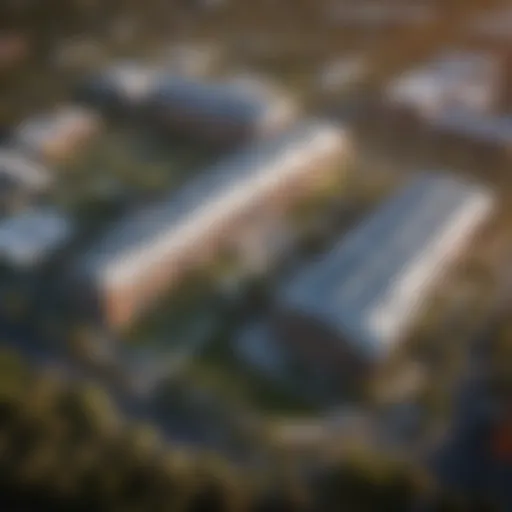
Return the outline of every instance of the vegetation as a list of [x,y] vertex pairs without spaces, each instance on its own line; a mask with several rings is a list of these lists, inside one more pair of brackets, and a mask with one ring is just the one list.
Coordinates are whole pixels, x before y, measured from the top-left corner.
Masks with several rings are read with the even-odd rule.
[[109,510],[192,512],[207,511],[305,511],[346,509],[357,512],[376,509],[397,512],[404,510],[424,493],[417,474],[403,464],[378,455],[352,457],[323,465],[313,476],[302,476],[297,465],[291,466],[282,458],[271,459],[258,468],[236,467],[221,458],[204,453],[186,454],[177,446],[168,446],[151,427],[125,422],[102,390],[85,384],[68,384],[54,375],[33,373],[15,354],[3,351],[0,355],[0,502],[5,510],[43,510],[70,511]]

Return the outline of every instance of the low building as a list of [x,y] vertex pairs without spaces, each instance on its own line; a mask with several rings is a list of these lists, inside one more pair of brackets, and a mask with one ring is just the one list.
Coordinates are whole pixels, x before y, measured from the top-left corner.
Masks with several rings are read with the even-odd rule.
[[40,195],[48,190],[52,181],[52,176],[46,168],[39,164],[29,159],[18,152],[11,150],[0,150],[0,209],[9,209],[32,198]]
[[76,95],[77,100],[113,112],[123,111],[130,112],[144,104],[150,97],[156,85],[162,78],[164,71],[160,68],[149,65],[144,65],[135,61],[125,60],[104,69],[98,73],[89,77],[79,85]]
[[336,382],[341,378],[363,374],[364,369],[377,363],[386,357],[406,335],[433,287],[447,269],[449,265],[466,246],[476,229],[490,216],[494,203],[494,196],[483,187],[440,174],[425,174],[416,179],[384,204],[329,252],[301,272],[278,293],[274,328],[288,352],[302,358],[303,365],[316,378],[333,378]]
[[116,327],[126,326],[172,287],[188,271],[215,260],[219,253],[237,241],[248,225],[253,227],[255,221],[264,213],[265,221],[271,211],[278,219],[296,199],[311,194],[326,172],[340,171],[349,156],[351,143],[347,130],[326,122],[304,122],[276,138],[253,143],[207,170],[162,202],[125,218],[111,228],[102,239],[83,256],[77,264],[75,273],[92,292],[92,305],[109,326]]
[[435,21],[437,17],[437,12],[434,5],[426,3],[414,3],[399,1],[386,2],[370,0],[341,2],[335,2],[327,9],[326,14],[329,22],[341,26],[352,28],[386,29],[413,26],[420,26]]
[[428,124],[432,139],[431,142],[432,146],[438,149],[446,147],[452,152],[457,152],[473,159],[476,164],[482,164],[489,168],[509,162],[512,157],[512,115],[484,115],[452,108],[439,115],[430,119]]
[[149,103],[148,114],[159,126],[170,133],[195,140],[222,146],[238,144],[253,138],[274,134],[288,126],[297,118],[298,108],[294,101],[283,93],[265,82],[252,77],[242,76],[221,82],[205,82],[177,76],[165,78],[155,90]]
[[60,161],[71,156],[99,130],[100,120],[96,113],[80,107],[68,105],[60,107],[51,112],[27,119],[21,122],[13,135],[13,142],[16,147],[34,157],[47,161]]
[[70,238],[73,232],[72,222],[68,218],[53,210],[45,209],[33,209],[8,218],[0,222],[0,259],[6,264],[14,268],[23,270],[32,269],[43,263],[66,243]]
[[322,68],[319,73],[318,80],[318,86],[321,92],[329,94],[344,92],[349,88],[358,84],[365,79],[369,72],[368,61],[361,55],[351,55],[346,57],[337,59],[326,64]]
[[469,24],[468,31],[470,36],[481,44],[485,45],[491,43],[500,46],[494,48],[509,48],[512,41],[512,9],[509,5],[504,7],[488,10],[482,13]]
[[460,108],[472,111],[483,112],[492,110],[498,99],[501,76],[500,61],[487,52],[475,52],[450,50],[417,68],[405,73],[391,82],[385,91],[385,101],[387,105],[394,109],[406,110],[421,118],[433,116],[449,108]]
[[222,59],[222,53],[220,47],[212,42],[201,44],[181,43],[173,44],[164,51],[161,57],[162,65],[172,72],[181,76],[200,77],[209,75],[219,67]]

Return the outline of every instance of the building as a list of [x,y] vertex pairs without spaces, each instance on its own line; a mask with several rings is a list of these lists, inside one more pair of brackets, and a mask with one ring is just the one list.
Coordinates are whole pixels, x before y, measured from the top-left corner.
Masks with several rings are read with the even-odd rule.
[[77,106],[68,105],[60,107],[53,111],[22,121],[13,134],[13,142],[16,147],[34,157],[47,161],[60,161],[73,155],[99,130],[100,119],[94,112]]
[[61,214],[53,210],[45,209],[34,209],[6,218],[0,222],[0,259],[6,264],[13,268],[25,270],[34,268],[43,263],[69,240],[73,233],[72,222]]
[[18,152],[7,149],[0,149],[0,209],[7,210],[32,198],[40,195],[48,190],[52,181],[52,177],[46,168],[39,164],[27,158]]
[[512,115],[489,115],[470,112],[457,109],[449,109],[437,116],[430,119],[428,124],[432,139],[430,144],[439,150],[446,147],[449,151],[464,155],[472,159],[475,163],[484,165],[490,170],[495,164],[498,168],[501,164],[510,162],[512,155]]
[[262,215],[267,220],[270,211],[279,218],[296,199],[311,193],[324,174],[341,168],[348,157],[350,146],[347,130],[329,123],[312,121],[295,127],[277,137],[253,143],[212,167],[161,202],[122,220],[111,228],[99,242],[86,253],[76,266],[75,273],[92,291],[92,305],[109,326],[116,327],[126,326],[165,293],[189,270],[214,260],[220,251],[227,250],[249,226],[253,226]]
[[220,66],[222,59],[222,53],[221,48],[212,41],[204,44],[181,43],[173,44],[164,51],[161,57],[162,63],[165,67],[174,73],[181,76],[198,77],[207,76],[211,74]]
[[377,363],[388,355],[404,336],[412,325],[430,291],[446,270],[449,264],[463,249],[477,228],[491,213],[494,202],[492,194],[483,187],[460,181],[448,176],[436,174],[426,174],[419,177],[387,201],[373,214],[346,236],[330,251],[301,272],[278,293],[273,328],[287,351],[303,361],[309,372],[319,379],[332,378],[336,380],[351,374],[360,374],[362,369]]
[[485,45],[493,44],[495,48],[502,48],[504,49],[512,43],[512,9],[509,5],[484,12],[471,22],[468,28],[469,35],[480,44]]
[[292,123],[297,118],[298,108],[294,101],[265,82],[253,77],[241,76],[221,82],[207,82],[176,76],[165,78],[155,90],[149,103],[148,114],[165,131],[198,141],[222,146],[238,144],[251,139],[276,133]]
[[326,10],[326,16],[329,22],[345,28],[390,29],[413,26],[421,26],[432,22],[437,19],[437,12],[434,5],[426,3],[414,3],[399,1],[392,1],[384,2],[380,1],[358,0],[359,1],[335,2]]
[[385,103],[393,109],[408,111],[421,118],[433,116],[449,108],[459,108],[479,112],[485,112],[493,109],[498,99],[501,76],[501,68],[499,60],[488,53],[450,50],[423,65],[404,74],[389,84],[385,91]]
[[77,100],[114,112],[120,110],[130,112],[144,104],[150,97],[158,81],[162,79],[164,72],[161,68],[141,64],[135,61],[124,60],[104,69],[97,74],[89,77],[79,86],[76,94]]
[[367,59],[362,55],[350,55],[343,58],[339,58],[324,65],[320,71],[318,78],[318,87],[321,92],[329,94],[344,92],[348,89],[355,86],[364,80],[369,73],[369,67]]

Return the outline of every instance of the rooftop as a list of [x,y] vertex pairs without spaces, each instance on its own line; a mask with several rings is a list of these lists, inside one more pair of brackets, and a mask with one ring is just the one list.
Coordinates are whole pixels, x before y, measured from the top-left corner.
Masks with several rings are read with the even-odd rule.
[[387,98],[392,102],[411,106],[423,111],[430,108],[443,109],[447,104],[458,105],[475,110],[488,109],[495,98],[500,69],[496,58],[485,52],[476,52],[449,50],[436,58],[404,74],[390,84],[386,90]]
[[3,259],[16,266],[26,267],[35,265],[44,259],[47,255],[60,247],[72,234],[72,226],[70,220],[55,211],[46,209],[28,211],[6,219],[0,223],[0,254]]
[[483,115],[458,109],[452,109],[441,113],[441,114],[430,119],[431,126],[457,134],[462,135],[478,140],[488,142],[506,147],[512,142],[512,115]]
[[258,197],[266,190],[278,184],[288,174],[295,173],[298,167],[289,164],[302,161],[313,153],[320,153],[346,144],[346,133],[339,127],[326,122],[307,122],[275,138],[254,143],[221,161],[169,196],[166,200],[123,219],[109,230],[104,238],[85,257],[82,263],[100,282],[117,283],[126,281],[143,266],[153,265],[160,257],[196,240],[212,229],[213,224],[235,214],[253,198]]
[[49,186],[51,182],[51,176],[46,168],[39,164],[34,162],[20,153],[13,150],[4,150],[0,149],[0,176],[4,176],[8,179],[17,182],[21,185],[29,188],[38,190],[43,189]]
[[482,15],[470,25],[470,31],[476,34],[498,39],[508,40],[512,39],[512,7],[506,7],[493,10]]
[[45,144],[67,137],[78,132],[83,132],[91,130],[96,126],[99,121],[99,117],[92,111],[73,105],[62,106],[53,111],[34,117],[22,121],[15,133],[15,141],[33,150],[38,150],[44,147]]
[[372,358],[381,354],[398,339],[413,318],[435,279],[445,268],[449,259],[490,211],[493,204],[493,197],[485,188],[438,174],[426,174],[419,177],[383,205],[371,216],[347,236],[331,251],[314,263],[282,290],[279,300],[283,307],[318,318],[353,341],[364,354]]
[[189,78],[174,76],[166,76],[159,82],[154,95],[156,103],[162,106],[177,107],[190,109],[210,118],[241,118],[249,121],[256,120],[284,104],[291,106],[291,100],[264,80],[252,75],[238,75],[222,81],[200,81]]

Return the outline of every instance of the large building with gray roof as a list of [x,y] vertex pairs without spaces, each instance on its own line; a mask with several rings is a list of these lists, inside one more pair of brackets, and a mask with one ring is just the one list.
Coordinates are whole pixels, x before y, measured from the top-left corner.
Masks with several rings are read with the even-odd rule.
[[189,78],[175,76],[164,79],[155,89],[149,102],[149,115],[164,129],[195,140],[217,145],[231,145],[279,132],[298,118],[298,106],[291,98],[265,81],[252,77],[241,76],[228,80],[215,82],[194,80]]
[[454,259],[467,244],[477,228],[489,217],[494,205],[494,198],[491,192],[482,186],[439,174],[422,174],[387,201],[329,252],[313,263],[282,289],[277,300],[276,326],[282,341],[300,352],[305,351],[310,362],[314,356],[320,356],[324,363],[334,364],[337,371],[344,360],[372,363],[385,357],[403,337],[412,325],[433,286]]
[[350,150],[350,142],[347,131],[342,127],[322,121],[306,122],[275,138],[252,143],[204,172],[159,203],[129,216],[111,227],[102,239],[81,257],[76,268],[77,273],[94,292],[101,313],[108,325],[119,327],[126,325],[172,286],[185,271],[213,258],[218,251],[241,233],[248,222],[254,222],[263,212],[268,216],[270,210],[277,215],[298,196],[309,194],[328,169],[340,169],[346,161]]

